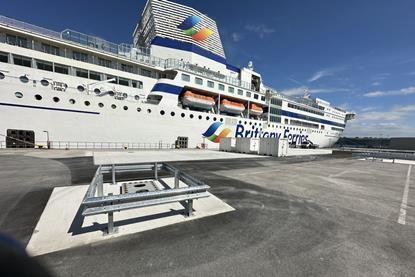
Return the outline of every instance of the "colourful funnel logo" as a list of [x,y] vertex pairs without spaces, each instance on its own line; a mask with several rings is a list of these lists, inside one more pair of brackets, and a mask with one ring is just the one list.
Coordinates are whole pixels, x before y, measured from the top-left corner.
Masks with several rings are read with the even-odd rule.
[[194,28],[197,24],[201,22],[202,20],[200,17],[196,16],[189,16],[179,25],[177,27],[182,30],[185,35],[191,36],[194,40],[198,41],[202,41],[206,39],[213,34],[213,31],[206,27],[204,27],[198,31]]
[[216,132],[222,124],[223,123],[217,122],[213,122],[215,123],[212,123],[205,133],[201,134],[209,140],[215,143],[219,143],[221,139],[221,138],[229,136],[227,135],[232,131],[228,128],[224,128],[218,135],[215,134]]

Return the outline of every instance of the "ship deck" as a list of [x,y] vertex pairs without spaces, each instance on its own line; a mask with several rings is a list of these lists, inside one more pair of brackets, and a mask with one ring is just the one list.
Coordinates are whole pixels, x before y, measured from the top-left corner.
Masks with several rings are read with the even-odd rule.
[[[415,276],[415,171],[410,171],[412,165],[364,161],[350,156],[318,155],[279,158],[259,157],[221,159],[219,156],[208,159],[172,161],[173,165],[210,184],[212,193],[233,207],[235,211],[194,220],[43,255],[35,257],[58,276],[244,276]],[[0,231],[15,237],[26,246],[52,192],[55,187],[85,185],[91,180],[96,168],[91,152],[83,151],[0,151]],[[403,201],[406,214],[402,222]],[[406,200],[404,190],[408,191]]]

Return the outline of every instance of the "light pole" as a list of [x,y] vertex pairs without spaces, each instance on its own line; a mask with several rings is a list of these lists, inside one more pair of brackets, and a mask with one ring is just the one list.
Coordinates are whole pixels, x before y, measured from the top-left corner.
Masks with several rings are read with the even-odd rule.
[[50,145],[49,132],[47,131],[42,131],[46,133],[47,137],[47,148],[50,149]]

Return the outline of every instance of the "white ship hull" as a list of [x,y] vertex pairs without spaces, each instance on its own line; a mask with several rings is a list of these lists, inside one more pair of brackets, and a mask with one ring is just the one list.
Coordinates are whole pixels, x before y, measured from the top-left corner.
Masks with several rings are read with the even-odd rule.
[[[61,142],[61,147],[65,148],[65,143],[74,142],[91,142],[90,147],[95,143],[106,143],[110,142],[127,143],[160,143],[173,145],[178,137],[189,137],[189,148],[194,148],[205,142],[210,149],[218,148],[219,144],[210,141],[202,135],[213,123],[223,119],[223,123],[220,128],[229,128],[231,131],[229,136],[236,137],[241,136],[248,137],[271,136],[283,138],[287,138],[292,142],[300,143],[300,136],[306,136],[314,143],[322,147],[330,147],[338,140],[338,136],[323,134],[312,133],[311,130],[305,132],[280,128],[267,128],[266,122],[186,110],[176,107],[166,107],[147,104],[134,104],[108,99],[99,99],[104,104],[104,108],[98,108],[95,95],[81,95],[74,93],[63,94],[42,88],[30,88],[20,85],[2,85],[0,97],[0,134],[5,135],[7,129],[28,130],[35,131],[35,143],[45,146],[47,139],[46,130],[49,134],[51,142]],[[43,96],[39,103],[33,101],[35,93]],[[15,91],[23,92],[24,97],[19,99],[14,96]],[[61,100],[57,104],[52,100],[55,95]],[[110,107],[114,102],[118,108],[113,111]],[[77,104],[70,104],[68,99],[75,99]],[[90,101],[91,105],[85,108],[84,101]],[[5,139],[3,135],[0,140],[5,146]],[[128,111],[123,110],[123,106],[128,106]],[[164,115],[159,114],[163,109]],[[139,113],[136,108],[142,109]],[[193,119],[189,118],[192,113]],[[216,133],[221,133],[219,129]]]

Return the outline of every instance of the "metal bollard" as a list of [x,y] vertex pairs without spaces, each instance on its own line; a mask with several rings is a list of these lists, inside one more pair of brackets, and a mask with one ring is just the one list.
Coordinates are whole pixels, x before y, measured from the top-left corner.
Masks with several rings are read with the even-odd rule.
[[115,166],[113,163],[112,168],[112,181],[113,185],[116,185],[115,170]]
[[187,202],[187,216],[189,217],[193,215],[193,199],[189,200]]
[[177,189],[179,188],[179,172],[180,171],[176,170],[174,176],[175,180],[174,178],[174,188]]
[[154,168],[155,180],[158,180],[158,166],[157,161],[154,166]]

